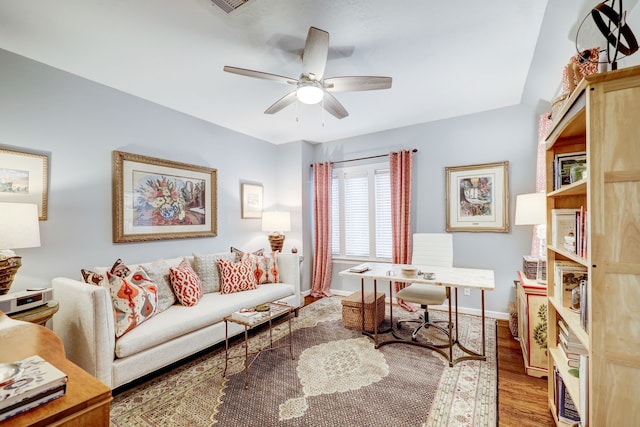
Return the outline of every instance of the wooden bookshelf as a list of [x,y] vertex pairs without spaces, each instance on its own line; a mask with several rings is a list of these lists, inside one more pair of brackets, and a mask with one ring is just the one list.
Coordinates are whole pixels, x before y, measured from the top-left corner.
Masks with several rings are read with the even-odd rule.
[[[546,136],[546,165],[547,219],[551,225],[551,209],[584,209],[589,213],[584,232],[586,236],[586,257],[581,257],[557,245],[547,247],[549,373],[557,368],[585,426],[634,426],[640,416],[636,387],[640,382],[640,191],[640,146],[637,127],[640,122],[640,66],[588,76],[581,82],[559,113],[559,117]],[[554,264],[556,260],[573,261],[587,267],[587,299],[582,303],[581,310],[586,309],[586,329],[582,324],[580,315],[566,306],[561,295],[556,295]],[[569,368],[558,347],[558,319],[563,319],[588,352],[588,386],[581,388],[579,380],[569,374]],[[554,190],[553,162],[557,154],[587,152],[587,177],[579,181]],[[567,425],[558,421],[554,400],[554,385],[550,373],[548,385],[549,407],[557,425]],[[546,240],[550,242],[553,230],[549,225]]]

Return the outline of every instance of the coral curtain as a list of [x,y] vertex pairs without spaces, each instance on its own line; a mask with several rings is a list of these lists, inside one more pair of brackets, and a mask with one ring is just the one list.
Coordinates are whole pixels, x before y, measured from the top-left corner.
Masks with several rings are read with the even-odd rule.
[[[411,193],[412,171],[412,150],[403,150],[399,152],[391,152],[389,155],[392,216],[392,261],[396,264],[409,264],[411,261],[412,239],[411,226]],[[416,307],[402,300],[398,300],[399,305],[409,311],[415,311]],[[397,282],[394,284],[395,292],[397,292],[408,284]]]
[[[545,187],[546,181],[545,163],[546,161],[546,144],[544,138],[552,123],[551,113],[543,113],[539,119],[537,155],[536,176],[536,192],[547,192]],[[540,225],[535,225],[533,231],[531,251],[531,255],[535,257],[539,257],[541,246],[541,242],[538,236]],[[545,232],[542,228],[541,232]]]
[[327,162],[323,163],[313,163],[313,170],[314,202],[314,221],[315,251],[313,269],[313,274],[311,296],[316,297],[332,296],[330,291],[330,287],[332,268],[331,245],[331,201],[332,167],[331,163]]

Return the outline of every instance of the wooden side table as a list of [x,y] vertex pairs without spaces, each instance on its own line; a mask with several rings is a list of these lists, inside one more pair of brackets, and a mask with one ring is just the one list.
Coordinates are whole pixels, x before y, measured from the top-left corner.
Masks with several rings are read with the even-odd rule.
[[65,373],[68,377],[66,394],[59,398],[2,421],[2,427],[45,426],[65,426],[76,427],[80,426],[109,427],[111,392],[110,388],[67,359],[62,342],[54,332],[45,327],[28,322],[14,320],[0,312],[0,362],[14,362],[33,355],[39,355]]
[[58,310],[59,306],[58,301],[52,300],[46,304],[32,309],[10,314],[8,316],[15,320],[19,320],[37,324],[45,326],[47,321],[51,319]]

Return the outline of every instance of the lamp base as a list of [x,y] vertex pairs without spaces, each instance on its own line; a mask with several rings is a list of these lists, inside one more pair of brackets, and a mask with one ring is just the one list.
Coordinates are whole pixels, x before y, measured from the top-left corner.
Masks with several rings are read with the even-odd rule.
[[283,234],[270,234],[268,237],[271,246],[272,252],[282,252],[283,244],[285,239],[285,235]]
[[17,256],[13,256],[5,258],[0,257],[0,295],[4,295],[8,293],[12,283],[15,275],[17,271],[21,265],[21,257]]

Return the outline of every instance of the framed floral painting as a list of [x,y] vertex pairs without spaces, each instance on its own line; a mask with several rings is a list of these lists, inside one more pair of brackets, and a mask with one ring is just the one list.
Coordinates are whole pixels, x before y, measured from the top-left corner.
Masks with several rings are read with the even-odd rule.
[[199,166],[117,151],[113,151],[113,241],[117,243],[143,241],[205,237],[217,236],[217,169]]
[[509,202],[508,181],[508,161],[455,167],[446,167],[446,231],[497,232],[509,232],[509,219],[508,206]]

